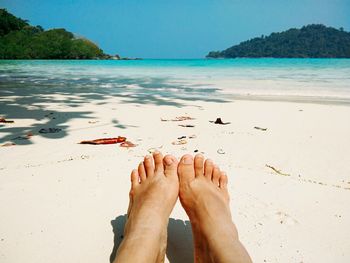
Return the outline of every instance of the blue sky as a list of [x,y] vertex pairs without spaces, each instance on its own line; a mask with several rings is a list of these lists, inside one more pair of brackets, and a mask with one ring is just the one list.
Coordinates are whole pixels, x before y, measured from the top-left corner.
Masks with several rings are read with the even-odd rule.
[[292,27],[299,27],[312,23],[321,23],[338,28],[343,26],[345,30],[350,31],[350,0],[205,0],[62,0],[0,0],[0,7],[5,8],[17,16],[29,20],[32,25],[42,25],[45,29],[54,28],[65,28],[70,31],[86,37],[98,44],[106,53],[132,57],[153,58],[202,58],[211,50],[222,50],[247,39],[258,36],[285,30]]

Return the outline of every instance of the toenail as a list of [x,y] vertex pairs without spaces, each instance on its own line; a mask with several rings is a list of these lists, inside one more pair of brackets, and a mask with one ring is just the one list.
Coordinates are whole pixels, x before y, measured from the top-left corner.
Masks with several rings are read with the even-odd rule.
[[171,158],[165,158],[165,161],[166,165],[170,165],[173,164],[173,159]]
[[161,153],[158,151],[156,151],[152,154],[157,155]]
[[183,160],[183,163],[186,164],[192,164],[193,163],[193,159],[192,156],[185,156]]
[[149,160],[151,157],[152,156],[147,155],[146,154],[145,159]]

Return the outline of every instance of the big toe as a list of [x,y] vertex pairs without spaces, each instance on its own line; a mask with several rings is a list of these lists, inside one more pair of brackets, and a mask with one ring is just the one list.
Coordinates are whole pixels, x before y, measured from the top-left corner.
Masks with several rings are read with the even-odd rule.
[[164,169],[164,174],[169,178],[173,178],[177,179],[177,168],[178,162],[176,158],[174,156],[170,155],[166,155],[163,159]]
[[194,164],[194,160],[192,155],[186,154],[181,159],[179,164],[178,165],[178,174],[180,183],[184,183],[192,181],[195,177]]

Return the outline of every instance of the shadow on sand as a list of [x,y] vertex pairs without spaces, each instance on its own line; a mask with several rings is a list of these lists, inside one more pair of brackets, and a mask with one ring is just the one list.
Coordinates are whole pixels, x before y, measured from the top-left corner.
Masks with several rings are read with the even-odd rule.
[[[71,76],[61,75],[51,77],[29,74],[25,72],[13,72],[1,71],[4,75],[0,76],[0,117],[16,121],[15,125],[7,124],[0,124],[0,143],[11,141],[20,145],[28,145],[34,143],[29,139],[24,138],[30,133],[52,139],[66,137],[72,128],[67,123],[73,119],[93,119],[93,111],[79,111],[80,106],[93,104],[102,107],[107,107],[107,100],[117,98],[118,104],[165,105],[179,107],[191,105],[197,101],[226,102],[218,94],[218,89],[207,85],[201,85],[178,83],[166,78],[137,77],[133,78],[101,76],[98,82],[88,77],[75,78]],[[126,129],[128,125],[114,118],[110,124],[120,129]],[[61,132],[43,134],[38,132],[41,128],[60,128]],[[31,124],[17,126],[21,119],[29,119]],[[57,108],[63,110],[51,110],[50,104]]]
[[[191,225],[189,221],[177,220],[170,217],[168,227],[168,235],[166,255],[170,263],[181,263],[194,262],[193,255],[193,251],[192,234]],[[113,228],[114,236],[114,246],[112,252],[110,256],[110,262],[112,263],[115,258],[118,248],[123,239],[124,227],[127,217],[126,215],[122,215],[111,221],[111,224]]]

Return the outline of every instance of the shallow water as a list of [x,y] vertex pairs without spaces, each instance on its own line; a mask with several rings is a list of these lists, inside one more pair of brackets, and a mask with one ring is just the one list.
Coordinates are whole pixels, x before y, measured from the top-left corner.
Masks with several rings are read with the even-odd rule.
[[126,96],[134,94],[149,94],[168,97],[183,98],[195,96],[205,98],[210,94],[210,98],[237,96],[255,95],[289,97],[299,97],[350,100],[350,59],[245,59],[211,60],[202,59],[190,60],[132,60],[128,61],[98,60],[8,60],[0,61],[0,89],[4,91],[10,88],[60,89],[67,88],[74,93],[74,89],[84,90],[87,92],[107,89],[112,93],[122,93]]

